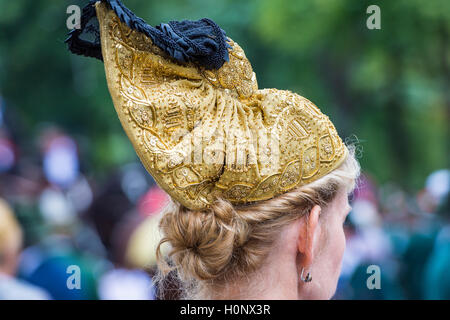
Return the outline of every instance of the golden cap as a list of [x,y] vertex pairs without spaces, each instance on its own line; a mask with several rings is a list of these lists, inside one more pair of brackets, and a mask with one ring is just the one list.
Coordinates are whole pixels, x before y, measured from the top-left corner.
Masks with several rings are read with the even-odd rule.
[[208,70],[191,62],[183,63],[177,62],[152,43],[151,39],[145,35],[129,28],[106,4],[98,2],[96,8],[99,23],[102,52],[108,86],[117,113],[123,127],[145,167],[158,183],[171,197],[192,210],[206,209],[218,196],[235,204],[239,204],[269,199],[302,185],[307,184],[329,173],[342,163],[348,152],[331,121],[310,100],[289,91],[273,89],[258,89],[256,77],[251,65],[240,46],[230,39],[229,59],[219,70]]

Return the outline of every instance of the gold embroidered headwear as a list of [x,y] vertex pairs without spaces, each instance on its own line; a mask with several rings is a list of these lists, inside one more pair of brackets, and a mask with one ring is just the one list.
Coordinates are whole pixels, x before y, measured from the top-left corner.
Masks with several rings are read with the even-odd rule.
[[173,198],[188,208],[196,210],[204,209],[219,196],[235,204],[269,199],[294,188],[314,181],[335,169],[343,162],[348,152],[331,121],[310,100],[289,91],[273,89],[258,89],[255,73],[240,46],[227,37],[227,55],[220,68],[216,69],[191,61],[182,61],[172,58],[177,55],[162,49],[137,26],[119,14],[108,0],[95,4],[100,33],[101,49],[109,90],[121,123],[143,164],[159,185]]

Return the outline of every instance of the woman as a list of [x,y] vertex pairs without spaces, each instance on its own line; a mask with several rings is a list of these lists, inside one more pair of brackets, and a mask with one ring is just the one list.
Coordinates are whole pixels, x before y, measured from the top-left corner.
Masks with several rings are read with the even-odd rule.
[[321,179],[272,199],[245,206],[233,206],[228,201],[218,200],[209,211],[192,211],[182,206],[174,204],[162,218],[161,227],[165,236],[164,241],[169,242],[172,248],[171,255],[177,271],[185,282],[195,281],[193,291],[188,295],[214,299],[330,299],[335,292],[345,246],[345,236],[343,230],[343,223],[350,209],[347,194],[353,187],[354,181],[358,173],[358,166],[353,156],[349,155],[345,162],[340,167]]
[[[359,166],[351,150],[344,145],[331,121],[309,100],[289,91],[273,89],[259,89],[254,72],[242,49],[211,20],[173,22],[152,27],[136,16],[119,1],[103,0],[95,4],[93,0],[84,8],[81,29],[72,31],[67,41],[70,50],[75,53],[95,57],[104,61],[107,81],[119,119],[143,164],[160,186],[170,195],[172,200],[161,220],[160,226],[164,236],[161,244],[169,243],[169,265],[159,253],[162,276],[172,269],[183,283],[187,298],[228,299],[330,299],[336,288],[345,242],[342,224],[350,209],[347,199],[359,174]],[[94,33],[94,41],[83,40],[83,33]]]

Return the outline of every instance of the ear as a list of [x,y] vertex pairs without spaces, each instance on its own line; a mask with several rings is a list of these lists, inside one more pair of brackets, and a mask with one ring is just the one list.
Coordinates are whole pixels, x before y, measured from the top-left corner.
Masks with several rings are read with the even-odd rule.
[[314,256],[314,239],[316,235],[319,231],[319,226],[318,222],[321,211],[321,207],[319,205],[315,205],[308,214],[304,216],[304,222],[299,233],[297,244],[298,250],[302,255],[301,264],[304,266],[311,266]]

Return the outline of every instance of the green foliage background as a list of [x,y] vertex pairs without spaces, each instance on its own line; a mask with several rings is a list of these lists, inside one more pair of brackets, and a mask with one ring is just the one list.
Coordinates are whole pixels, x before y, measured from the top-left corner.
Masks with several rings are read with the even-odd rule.
[[[300,0],[179,0],[155,1],[123,0],[126,5],[153,26],[170,20],[197,19],[207,16],[215,21],[236,41],[243,47],[257,75],[260,88],[269,87],[292,90],[310,99],[329,115],[343,137],[356,135],[363,149],[362,168],[379,183],[394,182],[411,191],[421,188],[427,175],[434,170],[449,167],[448,129],[450,102],[450,57],[449,48],[450,2],[446,0],[423,1],[415,0],[376,1]],[[64,44],[66,33],[67,6],[71,4],[83,5],[88,1],[64,0],[0,0],[0,91],[14,117],[12,125],[22,144],[23,153],[32,152],[34,138],[43,125],[56,124],[75,136],[80,143],[85,167],[99,175],[120,164],[137,158],[120,125],[107,89],[102,62],[71,55]],[[366,7],[376,3],[381,9],[381,30],[369,30],[366,26]]]

